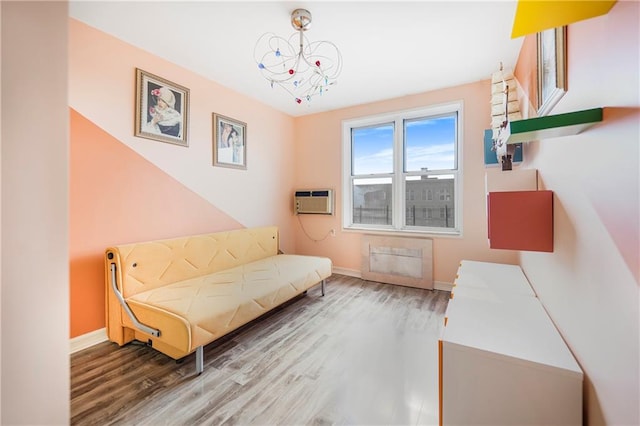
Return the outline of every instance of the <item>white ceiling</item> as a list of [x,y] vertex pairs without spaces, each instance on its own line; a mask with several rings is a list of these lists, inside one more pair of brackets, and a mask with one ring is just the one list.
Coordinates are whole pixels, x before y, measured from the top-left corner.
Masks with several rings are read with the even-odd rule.
[[[448,87],[490,78],[501,62],[507,67],[514,67],[523,40],[510,38],[517,1],[415,1],[409,2],[379,1],[332,2],[326,1],[233,2],[207,1],[173,2],[157,1],[70,1],[70,16],[145,50],[293,116],[298,116]],[[253,57],[254,44],[263,33],[270,32],[286,37],[294,33],[290,23],[290,12],[296,8],[307,8],[312,14],[314,23],[306,35],[310,41],[329,40],[338,45],[343,57],[343,71],[336,86],[323,96],[314,98],[310,104],[298,105],[282,88],[273,88],[261,77]]]

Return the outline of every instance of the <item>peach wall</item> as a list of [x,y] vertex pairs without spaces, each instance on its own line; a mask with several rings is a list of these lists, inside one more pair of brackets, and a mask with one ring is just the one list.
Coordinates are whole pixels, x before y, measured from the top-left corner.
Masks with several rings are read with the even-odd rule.
[[[71,208],[71,338],[104,327],[104,280],[101,262],[104,249],[111,244],[154,239],[247,226],[278,225],[281,237],[280,245],[284,252],[292,252],[294,246],[291,196],[294,185],[293,135],[294,119],[288,116],[75,20],[69,18],[69,103],[73,110],[71,124],[72,133]],[[185,147],[134,137],[135,71],[139,67],[190,89],[189,147]],[[212,112],[219,113],[247,123],[247,171],[212,166]]]
[[[293,249],[292,205],[291,196],[294,175],[293,166],[293,118],[159,57],[128,44],[74,19],[69,20],[69,57],[70,106],[91,121],[244,226],[276,225],[280,227],[283,248],[289,251]],[[134,137],[135,68],[142,69],[190,89],[189,148]],[[247,123],[247,171],[212,166],[212,114],[215,112]]]
[[71,338],[105,327],[104,298],[104,249],[111,245],[242,228],[242,225],[209,203],[75,111],[70,110],[70,251],[70,294]]
[[67,24],[68,8],[66,2],[4,2],[0,3],[2,13],[2,143],[0,156],[2,192],[1,288],[2,298],[0,339],[2,352],[0,369],[1,409],[0,425],[63,425],[69,423],[69,351],[68,328],[69,295],[68,280],[68,119],[67,96]]
[[434,280],[445,283],[453,283],[460,259],[468,259],[517,264],[517,255],[514,251],[489,250],[487,240],[486,207],[484,183],[483,144],[483,130],[490,127],[490,80],[485,80],[471,84],[323,113],[297,118],[296,123],[296,155],[298,166],[296,180],[299,187],[330,187],[335,189],[337,206],[335,216],[300,216],[301,223],[313,238],[318,239],[326,234],[332,228],[338,231],[336,237],[316,243],[307,238],[303,232],[296,232],[296,250],[301,253],[324,255],[331,258],[335,266],[359,273],[361,268],[360,249],[361,232],[341,231],[341,195],[342,120],[444,103],[459,100],[464,101],[462,142],[463,192],[463,236],[459,238],[449,237],[434,237]]
[[526,167],[538,168],[542,186],[555,194],[554,214],[555,248],[553,253],[521,253],[521,264],[544,305],[565,339],[585,373],[585,422],[589,425],[640,425],[639,401],[640,397],[639,303],[640,297],[640,148],[640,31],[639,26],[640,2],[617,2],[607,15],[572,24],[568,28],[568,91],[550,114],[554,114],[605,106],[604,121],[579,135],[533,142],[526,147]]

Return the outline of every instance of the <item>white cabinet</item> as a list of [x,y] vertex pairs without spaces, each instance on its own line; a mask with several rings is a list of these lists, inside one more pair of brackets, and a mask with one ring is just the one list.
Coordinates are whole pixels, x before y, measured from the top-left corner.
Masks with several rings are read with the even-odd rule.
[[480,262],[464,260],[459,267],[452,294],[454,297],[458,295],[467,296],[472,296],[480,298],[499,299],[513,295],[522,295],[535,297],[535,294],[524,274],[519,266],[484,262]]
[[504,191],[534,191],[538,190],[538,178],[537,169],[525,169],[520,167],[510,171],[504,171],[497,169],[488,169],[485,174],[485,185],[486,193]]
[[582,423],[582,389],[583,373],[518,266],[478,262],[462,261],[445,318],[446,325],[443,329],[440,341],[440,423],[447,425],[476,424],[506,425],[523,424],[566,425]]

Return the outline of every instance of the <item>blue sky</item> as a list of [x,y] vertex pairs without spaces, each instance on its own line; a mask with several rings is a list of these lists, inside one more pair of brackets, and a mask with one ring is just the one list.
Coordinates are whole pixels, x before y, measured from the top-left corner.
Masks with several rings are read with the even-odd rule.
[[[431,170],[444,170],[454,168],[455,126],[455,116],[449,116],[411,121],[406,122],[407,133],[405,139],[407,154],[407,170],[412,171],[418,171],[425,166]],[[354,163],[354,174],[392,173],[393,163],[393,122],[389,124],[366,128],[354,129],[352,146]]]

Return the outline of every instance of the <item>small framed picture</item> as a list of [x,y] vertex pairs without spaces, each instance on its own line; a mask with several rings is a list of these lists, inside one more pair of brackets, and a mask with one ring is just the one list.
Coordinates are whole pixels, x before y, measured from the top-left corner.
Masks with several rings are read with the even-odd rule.
[[213,166],[229,167],[241,169],[246,169],[246,159],[247,127],[245,123],[233,119],[219,114],[213,113],[212,117],[213,125]]
[[136,69],[136,102],[135,125],[135,136],[188,147],[188,141],[187,137],[189,113],[189,89],[140,69]]
[[543,31],[537,34],[537,63],[538,93],[537,108],[538,116],[543,116],[547,115],[564,95],[567,89],[566,48],[566,35],[567,27],[564,26]]

